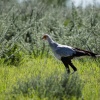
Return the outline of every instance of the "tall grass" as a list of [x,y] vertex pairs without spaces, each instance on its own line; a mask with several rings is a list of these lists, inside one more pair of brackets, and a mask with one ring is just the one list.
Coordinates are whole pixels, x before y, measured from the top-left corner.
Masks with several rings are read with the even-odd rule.
[[100,96],[100,92],[99,90],[100,88],[99,83],[100,85],[99,78],[100,80],[99,75],[100,72],[99,67],[100,69],[99,61],[89,60],[90,59],[82,60],[85,62],[77,61],[79,60],[74,60],[75,66],[77,66],[78,70],[78,72],[76,72],[73,74],[67,74],[67,73],[64,66],[59,62],[54,60],[55,59],[48,58],[48,60],[45,58],[41,59],[39,58],[35,59],[31,59],[27,57],[28,58],[24,58],[24,63],[20,63],[22,64],[18,67],[10,66],[4,67],[7,65],[3,65],[1,66],[0,75],[1,80],[0,83],[0,97],[2,100],[5,99],[11,99],[9,100],[16,99],[30,99],[45,100],[43,99],[50,100],[75,100],[80,99],[78,100],[85,99],[91,100],[92,99],[99,100]]
[[41,40],[42,35],[46,33],[51,35],[54,40],[60,43],[92,51],[99,54],[100,48],[100,27],[99,29],[100,23],[100,8],[95,5],[93,6],[89,6],[85,9],[80,8],[82,7],[76,8],[73,4],[72,7],[58,6],[52,4],[48,5],[39,0],[32,0],[26,1],[19,3],[15,0],[7,0],[9,1],[3,0],[5,1],[0,1],[0,59],[0,100],[6,100],[4,99],[11,100],[28,100],[32,99],[41,100],[81,100],[99,100],[100,96],[100,79],[99,75],[100,71],[100,59],[95,60],[87,58],[83,60],[84,59],[75,60],[74,62],[79,71],[71,75],[67,74],[63,65],[59,62],[55,60],[51,57],[52,53],[49,49],[48,44]]

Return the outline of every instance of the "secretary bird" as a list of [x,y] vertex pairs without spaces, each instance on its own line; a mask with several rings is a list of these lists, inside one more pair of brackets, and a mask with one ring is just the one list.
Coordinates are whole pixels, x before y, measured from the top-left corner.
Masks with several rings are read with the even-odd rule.
[[78,70],[77,69],[73,64],[71,60],[76,57],[85,56],[89,56],[93,57],[100,56],[100,55],[98,55],[92,52],[84,50],[78,48],[74,48],[70,46],[58,44],[57,42],[53,41],[51,37],[47,34],[45,34],[42,38],[42,39],[47,40],[56,58],[62,61],[62,62],[66,68],[68,73],[70,73],[69,64],[71,66],[74,71],[74,72]]

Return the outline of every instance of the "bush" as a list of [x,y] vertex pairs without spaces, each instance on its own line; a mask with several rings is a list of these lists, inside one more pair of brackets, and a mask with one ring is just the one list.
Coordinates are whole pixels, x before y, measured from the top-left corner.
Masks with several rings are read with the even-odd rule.
[[0,57],[3,55],[6,50],[9,51],[12,49],[15,44],[20,45],[19,48],[23,49],[24,51],[28,51],[30,55],[32,53],[33,53],[35,57],[45,54],[48,54],[48,46],[44,46],[44,44],[42,40],[41,39],[42,35],[46,33],[51,35],[55,41],[56,40],[59,43],[74,46],[72,47],[77,47],[95,52],[96,53],[98,53],[100,49],[100,38],[99,40],[100,34],[99,28],[100,20],[100,15],[99,10],[100,8],[95,5],[92,7],[90,6],[85,9],[80,8],[82,7],[76,8],[73,4],[71,7],[59,6],[51,4],[47,6],[46,4],[39,0],[38,1],[34,0],[30,0],[28,1],[26,0],[21,3],[19,3],[15,0],[17,2],[16,3],[11,0],[10,0],[6,3],[6,7],[5,8],[5,4],[2,0],[1,6],[0,6],[2,10],[0,12],[1,12],[0,19],[0,45]]
[[54,98],[61,100],[64,98],[67,98],[76,97],[77,99],[81,97],[82,95],[82,86],[83,88],[82,82],[79,77],[77,73],[76,73],[72,75],[68,75],[67,73],[63,73],[60,77],[58,74],[58,72],[55,72],[48,77],[46,77],[44,78],[38,75],[39,76],[33,76],[30,78],[25,80],[28,80],[24,82],[23,80],[23,83],[20,79],[16,86],[13,87],[13,94],[20,94],[20,93],[24,95],[24,96],[28,95],[30,97],[34,99],[34,98],[33,94],[37,95],[40,99],[47,98],[49,99],[47,100],[50,100]]
[[22,53],[20,49],[19,49],[17,45],[14,45],[13,47],[8,50],[4,50],[6,51],[2,52],[2,56],[1,57],[4,61],[5,64],[8,64],[18,66],[19,65],[21,60],[22,60]]

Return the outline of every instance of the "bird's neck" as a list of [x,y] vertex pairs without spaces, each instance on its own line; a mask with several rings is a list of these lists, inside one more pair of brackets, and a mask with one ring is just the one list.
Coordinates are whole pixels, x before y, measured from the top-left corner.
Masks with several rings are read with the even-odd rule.
[[49,37],[47,41],[48,41],[49,45],[50,45],[55,42]]
[[57,47],[57,43],[50,38],[48,38],[48,42],[50,46],[52,49],[53,50]]

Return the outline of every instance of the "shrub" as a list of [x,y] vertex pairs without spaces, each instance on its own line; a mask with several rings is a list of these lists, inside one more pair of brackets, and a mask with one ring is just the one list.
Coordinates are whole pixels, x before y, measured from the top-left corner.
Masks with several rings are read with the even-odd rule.
[[82,95],[82,86],[83,88],[82,82],[79,77],[77,73],[76,73],[72,75],[68,75],[67,73],[63,73],[60,77],[57,72],[55,72],[48,77],[46,77],[44,78],[38,75],[37,76],[33,76],[30,78],[25,80],[28,80],[24,82],[23,83],[20,79],[16,86],[13,87],[13,94],[17,94],[21,93],[25,96],[28,95],[29,97],[34,98],[34,96],[32,97],[32,96],[35,92],[35,96],[36,94],[39,98],[43,99],[44,98],[48,98],[48,100],[55,98],[60,100],[64,98],[69,98],[73,97],[80,98]]

